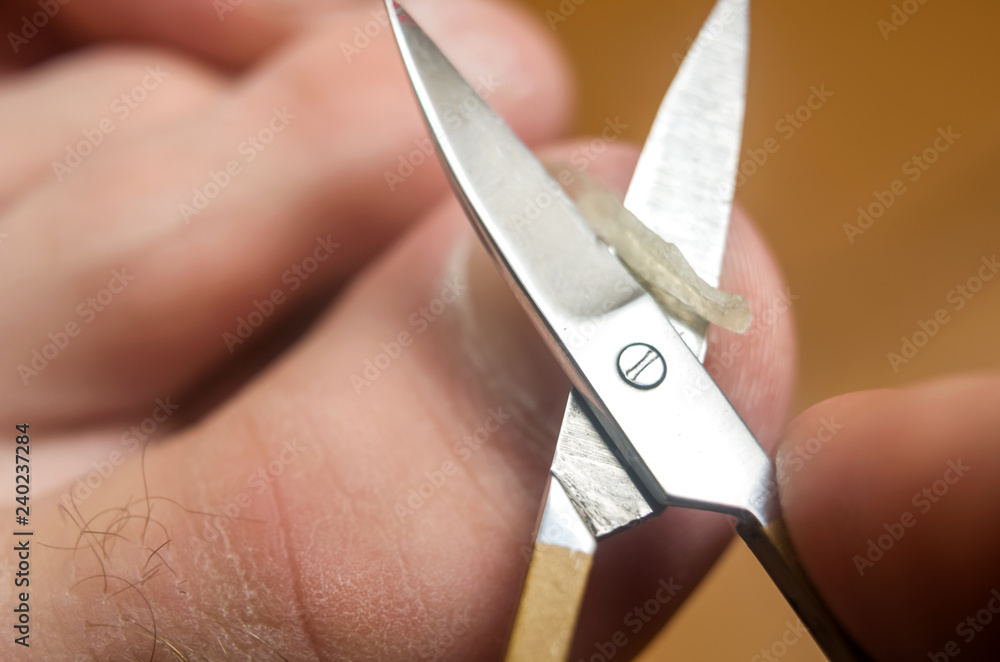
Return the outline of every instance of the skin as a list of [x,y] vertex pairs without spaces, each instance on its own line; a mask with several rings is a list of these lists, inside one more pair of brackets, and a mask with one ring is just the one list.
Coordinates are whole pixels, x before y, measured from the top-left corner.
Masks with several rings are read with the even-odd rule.
[[[353,660],[494,659],[501,655],[568,386],[448,196],[438,165],[425,162],[391,192],[385,179],[424,135],[391,38],[384,30],[348,62],[341,50],[372,17],[366,2],[245,2],[221,19],[200,0],[73,0],[17,54],[2,49],[0,156],[0,331],[0,413],[11,453],[14,423],[32,424],[31,655],[38,659],[268,658]],[[773,259],[745,213],[734,213],[722,285],[747,297],[759,326],[751,338],[713,330],[707,366],[787,477],[780,493],[793,539],[807,569],[844,622],[880,660],[919,659],[955,640],[964,659],[990,659],[1000,644],[1000,625],[983,626],[969,644],[954,632],[961,620],[986,606],[997,577],[998,446],[1000,378],[987,375],[954,378],[909,389],[851,394],[818,404],[783,429],[793,389],[795,328],[777,296],[787,290]],[[452,2],[445,13],[414,2],[414,14],[470,79],[493,75],[501,84],[488,100],[529,144],[551,159],[566,159],[579,143],[555,143],[571,112],[571,84],[565,63],[543,30],[510,5]],[[588,658],[670,577],[681,592],[628,639],[626,658],[648,641],[691,592],[730,537],[725,519],[672,509],[661,517],[606,541],[598,554],[574,655]],[[972,468],[862,577],[851,560],[876,537],[958,458]],[[635,164],[636,148],[613,144],[589,169],[594,178],[621,192]],[[240,173],[188,224],[177,209],[231,159],[241,159]],[[60,182],[50,164],[107,117],[116,129]],[[170,74],[125,119],[108,109],[158,64]],[[237,148],[285,106],[295,118],[249,163]],[[27,384],[19,370],[71,320],[82,328]],[[284,296],[245,341],[228,347],[225,339],[278,288]],[[832,418],[844,426],[800,467],[795,455]],[[113,281],[114,270],[134,278],[97,311],[88,303]],[[294,289],[281,276],[312,258],[318,267]],[[26,4],[0,9],[3,33],[18,29]],[[21,660],[27,651],[4,637],[0,657]],[[317,240],[339,245],[319,261]],[[2,609],[10,615],[19,597],[8,590]],[[178,406],[167,417],[156,399]]]

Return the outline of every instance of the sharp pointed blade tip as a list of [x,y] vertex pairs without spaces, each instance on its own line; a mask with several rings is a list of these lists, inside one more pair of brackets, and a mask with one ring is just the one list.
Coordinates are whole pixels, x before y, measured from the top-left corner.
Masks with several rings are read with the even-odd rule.
[[[717,0],[684,58],[662,103],[642,153],[626,198],[626,206],[662,237],[679,247],[700,276],[710,283],[717,283],[727,234],[742,137],[749,45],[749,0]],[[691,163],[700,163],[702,167],[696,170]],[[702,158],[692,160],[692,154]]]

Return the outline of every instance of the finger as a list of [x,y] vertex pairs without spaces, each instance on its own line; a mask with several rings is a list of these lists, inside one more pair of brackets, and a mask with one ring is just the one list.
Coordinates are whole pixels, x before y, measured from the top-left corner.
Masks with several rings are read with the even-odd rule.
[[307,10],[319,11],[326,7],[359,6],[358,2],[322,2],[292,3],[279,0],[179,0],[175,1],[153,0],[141,3],[131,3],[119,0],[18,0],[0,18],[10,49],[2,52],[2,57],[9,67],[25,67],[39,60],[92,41],[136,41],[168,47],[221,64],[233,66],[246,64],[282,42],[299,22],[308,16]]
[[8,121],[0,125],[0,141],[6,148],[0,155],[0,208],[6,207],[25,192],[46,182],[61,182],[95,152],[117,142],[134,140],[138,135],[193,112],[210,100],[221,90],[221,81],[209,71],[166,53],[135,49],[110,48],[90,51],[53,61],[24,74],[0,81],[0,111]]
[[[139,39],[192,53],[227,65],[240,65],[254,59],[286,37],[307,6],[321,3],[286,2],[279,0],[222,0],[215,2],[200,0],[155,0],[143,3],[132,3],[122,0],[89,0],[81,3],[75,1],[67,5],[60,19],[64,30],[87,40]],[[347,6],[359,3],[324,3]]]
[[[355,659],[493,659],[500,653],[526,567],[526,557],[568,385],[564,377],[474,239],[458,206],[451,202],[362,277],[337,308],[292,354],[218,415],[174,443],[149,449],[145,486],[134,466],[120,470],[80,506],[80,521],[110,508],[132,503],[99,526],[110,527],[129,512],[137,515],[132,528],[113,529],[128,542],[73,571],[76,576],[111,574],[133,580],[152,549],[169,538],[171,577],[146,582],[138,595],[101,601],[101,581],[66,594],[54,593],[37,614],[65,613],[66,600],[89,600],[106,611],[86,616],[93,622],[124,623],[131,616],[148,629],[154,612],[159,633],[173,644],[219,651],[218,636],[230,651],[251,645],[243,631],[255,633],[288,658]],[[674,577],[688,589],[707,564],[695,559],[683,537],[699,539],[709,555],[720,549],[728,530],[693,521],[690,527],[632,539],[630,571],[599,560],[595,581],[630,596],[657,592],[659,578]],[[587,635],[620,629],[623,615],[618,597],[608,602],[588,601]],[[58,626],[66,646],[104,646],[108,633],[77,627],[79,615]],[[163,531],[140,540],[145,489],[210,518],[158,501],[153,516]],[[624,177],[634,162],[635,152],[610,148],[592,171]],[[739,405],[760,434],[767,434],[766,422],[779,415],[763,409],[787,406],[787,394],[764,405]],[[148,654],[149,638],[121,627],[113,634],[128,654]],[[755,342],[787,341],[788,326],[778,322]],[[53,552],[48,571],[58,577],[73,562]],[[757,250],[760,244],[747,232],[733,250]],[[742,277],[732,271],[725,282],[755,301],[754,292],[729,279]],[[652,631],[668,611],[663,609],[643,626]],[[748,388],[730,393],[738,403],[754,393]],[[181,579],[186,589],[182,602],[172,594]],[[741,359],[769,354],[749,346]],[[223,603],[238,606],[219,617]],[[771,370],[770,366],[747,364],[746,369]]]
[[[348,64],[336,46],[364,15],[356,13],[328,23],[191,120],[158,130],[139,140],[109,146],[85,162],[58,186],[38,189],[4,218],[5,244],[9,310],[31,310],[9,326],[11,369],[0,377],[11,398],[2,406],[57,422],[103,415],[146,404],[164,393],[178,393],[211,368],[220,365],[308,295],[341,283],[447,186],[435,161],[390,34],[384,34],[357,59]],[[529,142],[557,133],[564,120],[569,97],[563,65],[548,37],[520,15],[489,3],[469,2],[427,19],[452,56],[489,96],[489,100]],[[37,358],[51,342],[55,359]],[[77,324],[70,344],[66,324]],[[55,267],[40,268],[40,255]],[[31,305],[32,301],[46,301],[44,310]]]
[[[366,48],[372,37],[389,30],[388,14],[382,2],[375,0],[151,0],[135,4],[126,0],[23,0],[5,13],[0,13],[0,23],[11,45],[11,51],[2,53],[0,61],[11,67],[27,66],[41,59],[91,42],[116,41],[139,42],[169,48],[223,67],[238,69],[250,64],[280,47],[297,32],[333,13],[359,10],[358,31],[338,43],[343,53]],[[412,9],[417,13],[427,1],[414,0]]]
[[1000,537],[994,524],[1000,517],[1000,493],[995,476],[1000,475],[1000,448],[996,443],[1000,422],[996,405],[1000,392],[1000,379],[993,375],[950,378],[904,389],[853,393],[828,400],[803,413],[784,435],[779,456],[779,473],[787,478],[780,494],[790,533],[808,572],[845,624],[879,660],[949,659],[992,660],[1000,648]]

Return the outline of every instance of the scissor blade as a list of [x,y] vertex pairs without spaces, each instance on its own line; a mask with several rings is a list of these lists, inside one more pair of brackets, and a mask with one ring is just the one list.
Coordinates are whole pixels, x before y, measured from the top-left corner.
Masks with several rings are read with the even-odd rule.
[[[643,149],[626,197],[626,206],[663,239],[678,246],[702,279],[716,285],[719,280],[731,213],[730,196],[742,133],[748,50],[748,16],[746,0],[719,0],[700,32],[667,93]],[[572,392],[559,434],[552,471],[595,535],[602,537],[655,513],[636,486],[632,478],[579,403],[579,394]],[[687,160],[695,146],[692,141],[703,135],[714,136],[718,160],[706,178],[692,178],[697,172]],[[703,320],[682,320],[671,317],[672,324],[693,353],[704,360],[708,324]],[[722,197],[697,216],[679,216],[677,211],[684,199],[699,188],[705,189],[697,199],[704,201],[720,193]],[[691,98],[698,99],[699,107],[710,106],[716,111],[703,114],[686,105]]]
[[416,23],[397,3],[390,14],[405,65],[452,187],[470,219],[514,291],[527,298],[529,316],[548,341],[575,342],[566,335],[578,336],[578,342],[586,342],[587,333],[581,328],[590,321],[645,294],[611,252],[599,242],[572,202],[526,147],[465,80]]
[[[742,421],[652,299],[636,283],[617,259],[601,244],[577,210],[536,159],[481,99],[424,33],[397,4],[390,14],[405,64],[457,197],[536,327],[631,470],[658,504],[765,515],[766,494],[772,474],[771,463]],[[654,347],[644,357],[662,357],[656,364],[667,367],[661,384],[651,389],[635,388],[626,375],[625,348]],[[452,121],[459,108],[465,111]]]
[[632,476],[613,450],[613,444],[603,436],[584,403],[581,395],[574,389],[570,394],[562,422],[550,473],[562,485],[566,494],[594,536],[601,538],[655,513]]
[[740,149],[745,106],[749,35],[748,0],[719,0],[684,60],[663,101],[643,150],[625,200],[626,207],[658,234],[678,246],[698,274],[711,284],[717,285],[732,208],[732,199]]
[[567,658],[572,641],[578,615],[597,543],[558,482],[550,477],[547,487],[546,499],[535,545],[532,551],[528,572],[505,657],[505,662],[564,662]]

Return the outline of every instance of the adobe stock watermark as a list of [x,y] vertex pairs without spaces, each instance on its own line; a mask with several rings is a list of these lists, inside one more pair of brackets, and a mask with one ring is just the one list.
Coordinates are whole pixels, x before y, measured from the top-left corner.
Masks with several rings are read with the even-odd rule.
[[608,641],[595,643],[595,652],[587,658],[579,658],[579,662],[610,662],[630,641],[629,634],[634,636],[641,632],[659,611],[671,602],[684,587],[679,584],[671,577],[667,579],[660,579],[651,598],[626,613],[622,620],[624,628],[616,631]]
[[20,49],[29,43],[29,41],[38,35],[60,11],[70,0],[38,0],[37,5],[39,11],[34,12],[30,16],[26,15],[22,17],[18,32],[9,31],[7,35],[8,40],[15,55],[19,53]]
[[[226,18],[227,14],[231,13],[243,5],[245,0],[212,0],[212,7],[215,11],[218,19],[222,23]],[[294,2],[294,0],[280,0],[290,7]]]
[[242,157],[242,161],[238,158],[229,159],[221,170],[209,172],[208,179],[204,184],[193,189],[190,203],[183,202],[177,207],[186,224],[191,224],[191,219],[201,214],[243,171],[244,165],[252,163],[289,125],[296,116],[288,111],[287,106],[280,109],[274,107],[268,121],[255,134],[249,135],[236,148],[237,155]]
[[227,14],[234,12],[239,7],[243,5],[244,0],[212,0],[212,6],[216,13],[218,20],[222,23],[225,19]]
[[789,287],[782,291],[775,291],[763,314],[755,315],[750,329],[734,338],[725,346],[713,352],[713,361],[709,362],[706,369],[707,374],[700,374],[697,380],[685,382],[684,392],[692,402],[699,398],[705,391],[716,387],[716,380],[726,371],[732,368],[741,357],[754,345],[764,338],[783,316],[789,313],[794,305],[801,297],[792,293]]
[[[469,118],[473,112],[492,96],[502,83],[491,75],[480,75],[474,88],[476,93],[468,95],[464,99],[442,113],[442,117],[447,125],[452,128],[456,128]],[[390,191],[394,192],[398,186],[407,180],[426,162],[434,158],[434,146],[429,137],[424,136],[415,140],[415,149],[398,157],[398,164],[394,172],[389,170],[384,171],[384,177]]]
[[768,163],[771,158],[781,150],[782,146],[792,140],[803,127],[834,97],[835,93],[827,89],[825,83],[810,86],[809,93],[804,102],[785,114],[775,122],[774,129],[775,134],[768,137],[757,147],[745,149],[744,156],[738,165],[737,173],[734,182],[719,185],[723,194],[730,197],[761,169]]
[[218,507],[218,514],[206,516],[200,538],[194,535],[194,540],[202,542],[213,543],[226,534],[243,512],[249,509],[260,495],[267,491],[272,483],[308,449],[295,439],[284,441],[272,460],[249,475],[246,480],[246,488]]
[[576,11],[581,6],[588,0],[560,0],[556,8],[546,10],[544,15],[552,31],[555,32],[558,28],[560,23],[566,22]]
[[[994,620],[1000,620],[1000,590],[993,588],[990,592],[986,603],[983,608],[961,620],[955,627],[956,636],[967,645],[972,643],[980,633],[992,625]],[[962,650],[957,641],[951,640],[944,645],[942,651],[927,651],[927,658],[933,662],[947,662],[951,658],[960,655]]]
[[381,351],[365,361],[360,374],[352,373],[349,378],[356,395],[360,395],[364,389],[370,387],[413,343],[416,337],[426,332],[433,322],[440,318],[448,307],[456,302],[468,285],[453,277],[445,281],[439,295],[413,312],[407,319],[411,331],[402,331],[389,341],[380,344]]
[[[687,39],[688,46],[687,57],[698,57],[703,50],[720,36],[728,24],[736,14],[732,9],[732,5],[727,5],[719,16],[713,15],[694,40],[690,35]],[[680,67],[685,58],[685,54],[675,50],[671,56],[675,67]],[[746,11],[747,0],[737,3],[741,8],[741,12]]]
[[791,475],[796,474],[801,471],[810,460],[820,453],[829,441],[845,428],[845,424],[837,422],[837,416],[821,417],[819,427],[814,435],[795,445],[794,450],[783,455],[783,463],[777,477],[778,486],[784,486],[789,482]]
[[156,399],[149,416],[143,419],[122,433],[119,438],[120,448],[112,449],[104,460],[92,462],[90,471],[76,478],[68,491],[61,495],[60,501],[68,512],[74,512],[74,508],[87,500],[109,479],[116,469],[124,464],[130,456],[140,449],[145,441],[181,407],[177,404],[172,402],[170,397]]
[[780,488],[786,486],[790,481],[792,476],[802,470],[811,459],[817,456],[834,437],[845,428],[845,424],[837,422],[836,416],[821,417],[819,426],[815,434],[796,445],[793,452],[785,454],[784,460],[775,473],[773,478],[768,481],[764,489],[754,496],[750,504],[750,509],[731,520],[730,524],[737,530],[741,522],[745,523],[752,518],[751,512],[764,510],[771,499],[778,495]]
[[84,329],[112,304],[117,296],[121,295],[135,277],[124,268],[112,270],[107,287],[100,289],[92,296],[87,297],[76,306],[75,310],[77,317],[66,322],[63,326],[47,335],[47,342],[32,350],[30,359],[25,363],[20,363],[17,367],[17,372],[24,385],[28,385],[31,380],[36,377],[52,363],[69,345],[72,340],[80,336]]
[[984,289],[985,284],[993,280],[1000,268],[997,256],[993,254],[992,258],[982,257],[975,274],[962,283],[949,290],[945,297],[945,302],[948,306],[938,308],[928,319],[918,321],[915,329],[912,333],[900,337],[900,345],[898,351],[889,351],[886,356],[893,373],[898,373],[903,365],[907,365],[952,319],[952,314],[963,310],[974,297]]
[[762,649],[750,658],[750,662],[774,662],[782,658],[798,643],[804,639],[808,639],[808,629],[797,619],[794,621],[786,621],[784,630],[780,636],[767,648]]
[[[616,143],[630,126],[627,122],[623,121],[619,115],[612,117],[608,116],[604,118],[603,126],[599,136],[593,137],[586,143],[575,149],[568,157],[568,163],[580,172],[584,172],[607,150],[609,145]],[[560,178],[561,183],[566,183],[561,181],[562,172]]]
[[161,65],[145,67],[145,74],[136,85],[116,98],[110,105],[110,114],[99,121],[92,127],[81,130],[82,140],[66,146],[66,158],[62,161],[52,161],[52,167],[58,182],[62,182],[64,178],[70,174],[104,142],[105,138],[117,129],[116,119],[120,122],[124,121],[148,98],[150,93],[156,90],[171,74],[162,70]]
[[351,42],[341,41],[340,49],[347,63],[351,63],[353,58],[361,54],[390,24],[388,13],[384,6],[370,11],[371,19],[361,26],[355,26]]
[[[903,178],[897,178],[892,181],[886,189],[873,191],[874,201],[857,208],[858,216],[856,224],[844,223],[843,228],[849,243],[853,245],[857,237],[865,234],[908,190]],[[938,128],[936,137],[921,153],[914,155],[902,163],[901,172],[909,182],[916,183],[940,158],[941,154],[948,152],[961,136],[953,131],[950,125],[946,128]]]
[[[880,532],[877,536],[867,540],[867,546],[863,554],[855,554],[852,559],[856,569],[861,577],[885,557],[917,522],[917,515],[909,511],[904,511],[896,521],[883,524],[884,533]],[[911,502],[920,515],[927,515],[948,493],[972,468],[964,464],[961,458],[947,462],[945,470],[941,478],[936,480],[913,495]]]
[[459,440],[452,446],[452,453],[456,459],[445,460],[436,468],[424,473],[425,480],[408,490],[405,498],[397,501],[393,509],[398,520],[403,523],[406,518],[412,516],[430,500],[448,482],[449,478],[458,474],[460,466],[471,460],[504,425],[512,418],[511,414],[504,411],[503,407],[490,408],[485,421],[470,433],[463,434]]
[[900,3],[895,3],[890,6],[892,10],[887,18],[881,18],[876,22],[876,26],[879,30],[882,36],[884,41],[888,41],[891,35],[897,32],[908,23],[911,17],[917,14],[922,7],[929,0],[904,0]]
[[331,235],[324,237],[317,237],[312,253],[284,271],[281,276],[281,283],[285,286],[275,288],[262,301],[255,299],[251,304],[253,309],[247,315],[236,317],[234,330],[223,332],[222,340],[231,354],[235,353],[236,349],[247,341],[264,322],[272,316],[280,306],[287,302],[287,293],[296,291],[319,270],[322,265],[340,248],[340,244],[332,241]]
[[607,150],[609,145],[619,140],[629,124],[622,121],[620,116],[606,118],[600,136],[594,138],[577,148],[569,155],[568,162],[571,167],[561,168],[558,173],[553,174],[549,189],[539,192],[534,199],[529,199],[520,213],[513,215],[511,219],[515,227],[522,229],[540,218],[543,212],[551,206],[559,196],[565,195],[562,187],[567,187],[574,183],[577,177],[576,172],[584,172]]

